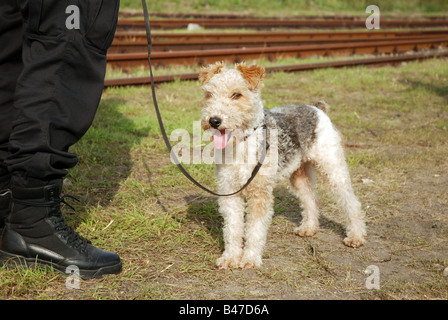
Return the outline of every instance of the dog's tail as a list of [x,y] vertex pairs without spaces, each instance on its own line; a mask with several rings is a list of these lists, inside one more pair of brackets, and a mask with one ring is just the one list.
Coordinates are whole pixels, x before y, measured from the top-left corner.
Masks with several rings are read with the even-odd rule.
[[325,101],[321,100],[317,101],[314,105],[315,106],[326,113],[328,113],[330,111],[330,107]]

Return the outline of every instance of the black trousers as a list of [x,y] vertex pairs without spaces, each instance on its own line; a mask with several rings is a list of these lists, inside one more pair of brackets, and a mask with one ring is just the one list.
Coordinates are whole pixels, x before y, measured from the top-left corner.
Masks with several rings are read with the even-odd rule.
[[[106,65],[106,53],[113,39],[118,18],[119,0],[0,0],[0,189],[11,183],[21,186],[41,186],[52,180],[62,178],[78,161],[77,156],[69,152],[69,148],[81,138],[92,124],[103,90]],[[75,5],[80,11],[74,10],[70,5]]]

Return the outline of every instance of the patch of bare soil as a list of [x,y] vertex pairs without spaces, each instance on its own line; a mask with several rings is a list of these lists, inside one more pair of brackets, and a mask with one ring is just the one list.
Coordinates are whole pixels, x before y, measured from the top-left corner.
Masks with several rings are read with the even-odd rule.
[[[446,213],[448,201],[448,175],[434,172],[432,167],[425,172],[418,168],[395,175],[387,170],[374,178],[374,182],[363,183],[359,173],[355,172],[353,178],[355,187],[366,212],[368,231],[368,241],[363,247],[356,249],[345,247],[342,241],[345,232],[344,221],[336,205],[324,196],[328,189],[320,186],[321,202],[320,232],[312,238],[301,238],[293,234],[293,230],[301,221],[299,202],[282,185],[276,189],[276,214],[270,228],[262,267],[254,270],[219,270],[210,262],[206,262],[207,267],[206,276],[200,273],[189,276],[173,274],[171,279],[158,279],[164,283],[175,286],[185,299],[440,299],[448,299],[448,282],[445,269],[448,265],[448,219]],[[221,218],[206,216],[190,216],[184,224],[203,224],[217,237],[223,236],[215,231],[221,227]],[[197,196],[186,199],[188,206],[210,206],[216,199]],[[393,192],[382,184],[395,181],[399,187]],[[213,252],[214,259],[218,258],[222,248],[217,248]],[[368,269],[376,268],[376,279]]]

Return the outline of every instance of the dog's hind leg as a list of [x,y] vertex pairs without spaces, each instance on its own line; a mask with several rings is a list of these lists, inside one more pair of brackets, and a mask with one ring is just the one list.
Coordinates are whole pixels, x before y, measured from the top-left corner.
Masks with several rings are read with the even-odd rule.
[[303,209],[302,214],[303,218],[300,226],[294,230],[294,233],[303,237],[312,236],[316,234],[319,226],[318,217],[318,210],[314,188],[314,168],[310,162],[306,162],[297,170],[293,174],[290,179],[293,188],[292,189],[293,194],[300,199]]
[[345,158],[339,135],[330,123],[325,123],[328,118],[321,119],[324,123],[317,128],[318,138],[310,153],[310,157],[318,169],[327,176],[331,189],[334,194],[339,205],[344,211],[346,219],[347,237],[343,240],[347,246],[358,247],[365,243],[366,229],[364,221],[364,214],[361,209],[361,205],[354,193],[347,164]]

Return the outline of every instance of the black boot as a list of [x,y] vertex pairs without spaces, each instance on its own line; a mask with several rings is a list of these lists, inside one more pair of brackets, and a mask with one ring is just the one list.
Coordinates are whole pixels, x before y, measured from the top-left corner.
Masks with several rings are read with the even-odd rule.
[[14,260],[31,267],[36,264],[44,266],[52,265],[54,269],[65,273],[67,266],[78,266],[82,279],[98,278],[105,274],[115,274],[121,272],[122,265],[119,255],[94,247],[90,242],[79,235],[70,227],[65,224],[60,208],[60,203],[65,202],[64,197],[60,197],[62,183],[59,179],[56,183],[38,188],[21,188],[12,186],[12,206],[10,215],[0,241],[0,261],[4,263]]

